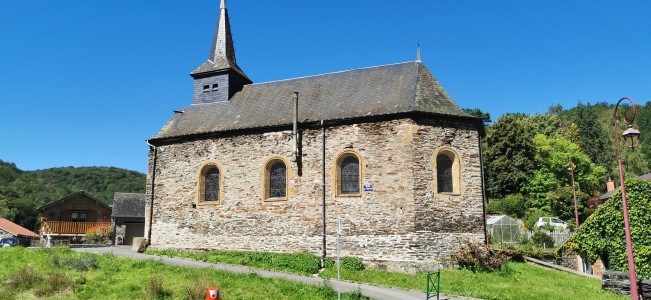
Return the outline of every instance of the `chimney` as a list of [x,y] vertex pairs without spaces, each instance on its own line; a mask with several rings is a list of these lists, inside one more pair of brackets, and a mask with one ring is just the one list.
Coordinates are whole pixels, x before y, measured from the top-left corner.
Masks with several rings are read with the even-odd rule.
[[609,176],[608,181],[606,185],[607,187],[607,191],[610,191],[615,189],[615,185],[611,177],[610,178]]

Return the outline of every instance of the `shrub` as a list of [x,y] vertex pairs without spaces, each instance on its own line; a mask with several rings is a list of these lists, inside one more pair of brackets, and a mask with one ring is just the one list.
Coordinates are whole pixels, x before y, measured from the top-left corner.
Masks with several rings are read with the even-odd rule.
[[274,267],[281,269],[285,269],[294,270],[307,274],[314,274],[318,273],[320,266],[320,259],[316,256],[309,253],[298,253],[296,254],[277,254],[274,256],[273,263]]
[[27,290],[33,288],[34,286],[42,281],[44,276],[37,270],[30,266],[26,266],[9,275],[5,282],[6,287],[13,290]]
[[532,243],[537,246],[545,248],[550,248],[554,247],[555,242],[553,238],[544,232],[542,231],[536,231],[533,235],[531,239]]
[[171,296],[171,292],[167,290],[163,287],[163,281],[162,277],[158,276],[157,276],[150,278],[147,290],[147,294],[150,299],[162,299]]
[[51,260],[52,264],[56,267],[60,267],[71,268],[81,271],[86,271],[92,268],[97,268],[97,262],[94,256],[87,255],[83,255],[80,257],[66,257],[58,255],[54,255]]
[[363,263],[359,258],[353,257],[343,257],[340,262],[342,267],[347,269],[350,270],[361,271],[365,269],[365,267]]
[[462,246],[459,251],[453,254],[452,258],[461,268],[465,268],[474,271],[483,271],[490,272],[498,269],[506,262],[510,259],[511,255],[507,252],[493,249],[481,243],[476,243],[468,241],[464,241]]
[[204,278],[201,278],[193,282],[193,284],[184,287],[183,292],[184,292],[183,299],[190,300],[199,299],[203,299],[206,295],[207,291],[210,286]]
[[544,210],[540,209],[533,209],[535,210],[529,212],[529,216],[526,218],[525,223],[525,227],[530,230],[535,230],[535,224],[538,220],[540,217],[544,217],[549,215],[549,213]]
[[487,213],[492,214],[505,214],[510,216],[514,216],[519,218],[523,217],[526,211],[526,201],[525,197],[520,194],[512,194],[508,195],[502,199],[497,200],[493,200],[488,204],[487,209]]
[[40,285],[36,288],[34,293],[38,297],[50,296],[74,288],[75,282],[67,276],[62,272],[55,272],[49,276],[45,284]]
[[112,236],[112,231],[110,231],[106,233],[94,233],[86,234],[83,238],[84,243],[89,244],[101,244],[106,243],[109,238],[110,240],[111,234]]
[[[614,194],[581,224],[576,234],[566,241],[560,250],[580,253],[586,256],[587,261],[592,262],[599,258],[608,262],[611,270],[624,271],[628,269],[627,259],[628,259],[624,232],[622,228],[624,222],[621,190]],[[638,279],[651,279],[651,226],[651,181],[633,179],[625,180],[630,221],[631,236],[635,263]]]

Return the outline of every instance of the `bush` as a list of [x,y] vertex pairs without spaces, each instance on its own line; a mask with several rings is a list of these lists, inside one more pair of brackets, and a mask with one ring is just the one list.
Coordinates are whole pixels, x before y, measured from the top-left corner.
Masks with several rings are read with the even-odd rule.
[[508,252],[493,249],[481,243],[475,243],[468,241],[464,241],[462,246],[459,251],[453,254],[452,258],[461,268],[465,268],[474,271],[472,272],[481,271],[491,272],[498,269],[512,257]]
[[536,209],[534,210],[529,212],[529,216],[526,218],[525,223],[525,227],[530,230],[535,230],[535,224],[538,220],[540,217],[544,217],[549,215],[549,213],[541,209]]
[[204,278],[201,278],[197,280],[191,285],[184,287],[183,292],[184,292],[183,299],[189,300],[202,299],[206,296],[207,291],[210,286]]
[[40,285],[36,288],[34,293],[38,297],[51,296],[60,292],[71,290],[75,284],[74,280],[70,279],[65,273],[61,272],[55,272],[49,276],[45,284]]
[[365,269],[365,267],[363,263],[359,258],[353,257],[343,257],[340,262],[342,267],[347,269],[350,270],[361,271]]
[[86,234],[83,238],[84,243],[89,244],[102,244],[107,243],[107,242],[110,238],[112,234],[112,230],[108,232],[103,234],[101,233],[96,233]]
[[150,299],[163,299],[167,297],[171,296],[171,292],[167,290],[163,287],[163,281],[162,277],[158,276],[157,276],[150,278],[147,290],[147,294]]
[[487,214],[505,214],[510,216],[514,216],[520,218],[524,216],[526,211],[526,201],[525,197],[520,194],[512,194],[508,195],[502,199],[497,200],[493,200],[488,204],[487,209]]
[[92,268],[97,268],[97,262],[95,257],[88,255],[84,255],[80,257],[66,257],[58,255],[54,255],[51,260],[52,264],[56,267],[60,267],[71,268],[81,271],[86,271]]
[[[628,269],[626,244],[624,230],[622,229],[624,220],[623,214],[621,189],[614,194],[581,224],[576,234],[566,241],[560,250],[580,253],[586,256],[587,261],[592,262],[599,258],[608,262],[611,270],[624,271]],[[651,226],[651,181],[633,179],[625,180],[630,220],[631,234],[635,263],[638,279],[651,279]]]
[[26,266],[9,275],[5,281],[5,285],[10,289],[15,290],[27,290],[32,288],[43,280],[44,276],[34,268],[30,266]]
[[531,242],[535,245],[539,247],[547,248],[551,248],[554,247],[555,242],[553,238],[547,234],[542,231],[536,231],[533,235],[531,239]]

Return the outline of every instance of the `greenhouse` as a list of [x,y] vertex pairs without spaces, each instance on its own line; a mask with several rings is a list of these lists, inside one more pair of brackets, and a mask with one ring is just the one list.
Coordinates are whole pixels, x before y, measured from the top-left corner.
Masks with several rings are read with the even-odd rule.
[[520,226],[517,220],[506,215],[499,215],[497,216],[489,216],[487,223],[487,230],[490,236],[491,243],[516,243],[521,233],[520,230]]

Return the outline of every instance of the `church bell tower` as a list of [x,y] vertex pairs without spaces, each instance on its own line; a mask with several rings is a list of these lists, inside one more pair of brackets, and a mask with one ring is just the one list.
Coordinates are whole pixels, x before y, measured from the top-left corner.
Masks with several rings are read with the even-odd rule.
[[197,104],[229,101],[234,94],[242,89],[244,85],[253,83],[237,65],[226,4],[225,0],[221,0],[219,16],[216,27],[213,41],[208,60],[190,74],[194,79],[194,91],[193,104]]

